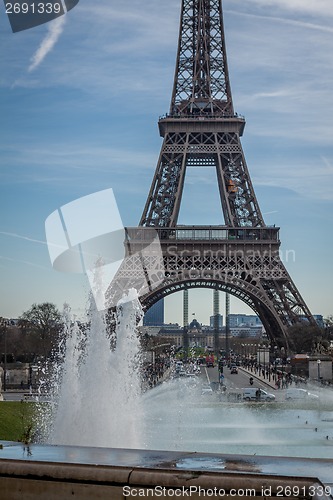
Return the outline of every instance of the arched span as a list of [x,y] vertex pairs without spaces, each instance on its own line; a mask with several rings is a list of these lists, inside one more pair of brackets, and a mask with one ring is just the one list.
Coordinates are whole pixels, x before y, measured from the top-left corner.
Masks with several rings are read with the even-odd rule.
[[256,310],[254,301],[241,290],[232,285],[219,282],[212,280],[195,279],[190,281],[182,281],[175,283],[169,283],[147,295],[141,300],[144,311],[148,309],[161,299],[167,296],[180,291],[196,288],[206,288],[218,290],[234,295],[248,305],[258,314],[260,313]]
[[264,297],[262,299],[258,298],[258,289],[249,283],[245,292],[244,287],[244,282],[238,286],[234,284],[215,280],[203,279],[181,280],[183,281],[171,282],[165,281],[161,286],[147,294],[140,299],[143,309],[146,311],[161,299],[167,296],[180,291],[196,288],[206,288],[218,290],[231,294],[246,304],[258,315],[264,326],[267,334],[270,339],[276,343],[286,346],[288,343],[287,338],[281,339],[278,333],[284,330],[279,318],[276,317],[276,313],[270,310],[269,306],[265,304]]

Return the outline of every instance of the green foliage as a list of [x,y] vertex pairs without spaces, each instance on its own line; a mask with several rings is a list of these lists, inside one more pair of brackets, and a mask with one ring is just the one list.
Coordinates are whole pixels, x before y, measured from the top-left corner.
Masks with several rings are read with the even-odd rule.
[[2,401],[0,404],[0,440],[19,441],[27,444],[31,443],[34,430],[34,418],[36,405],[32,402],[20,401],[22,402],[10,401]]

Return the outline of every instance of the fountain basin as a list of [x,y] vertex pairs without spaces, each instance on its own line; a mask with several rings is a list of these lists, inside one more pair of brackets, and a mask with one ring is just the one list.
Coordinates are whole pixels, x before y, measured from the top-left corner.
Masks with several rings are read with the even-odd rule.
[[[48,500],[73,498],[86,499],[116,499],[149,496],[155,498],[159,497],[186,496],[196,499],[206,496],[221,498],[225,496],[231,496],[237,499],[246,496],[257,498],[269,497],[318,498],[330,498],[333,491],[333,460],[327,459],[292,458],[176,452],[71,446],[60,446],[35,444],[28,446],[18,443],[2,441],[0,449],[0,485],[1,497],[7,500],[44,498]],[[290,495],[290,487],[294,494]]]

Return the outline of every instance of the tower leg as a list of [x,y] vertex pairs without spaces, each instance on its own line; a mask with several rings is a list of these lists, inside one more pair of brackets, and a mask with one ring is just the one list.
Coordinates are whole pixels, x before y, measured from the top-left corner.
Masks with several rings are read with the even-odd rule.
[[229,340],[230,334],[230,316],[229,318],[230,312],[230,297],[229,293],[226,293],[226,300],[225,305],[226,309],[225,313],[226,319],[226,327],[225,344],[226,356],[227,364],[230,356]]
[[219,291],[214,289],[213,294],[213,306],[214,326],[214,352],[216,356],[219,356]]
[[184,357],[184,361],[187,361],[188,357],[189,340],[188,337],[188,323],[189,325],[188,318],[188,291],[186,288],[183,293],[183,345]]

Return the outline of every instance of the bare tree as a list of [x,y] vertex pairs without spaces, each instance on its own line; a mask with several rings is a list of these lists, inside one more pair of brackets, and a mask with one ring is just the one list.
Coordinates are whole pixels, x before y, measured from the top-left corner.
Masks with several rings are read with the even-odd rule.
[[34,336],[34,341],[36,352],[42,355],[45,361],[50,355],[53,349],[57,344],[61,332],[63,328],[62,317],[60,313],[57,309],[54,304],[46,302],[41,304],[33,304],[30,309],[22,314],[19,319],[21,324],[24,324],[27,331]]
[[325,333],[324,329],[317,326],[307,325],[300,323],[289,327],[288,331],[290,338],[290,342],[292,349],[294,353],[307,353],[309,354],[314,352],[319,342],[326,349],[328,345],[327,339],[325,337]]

